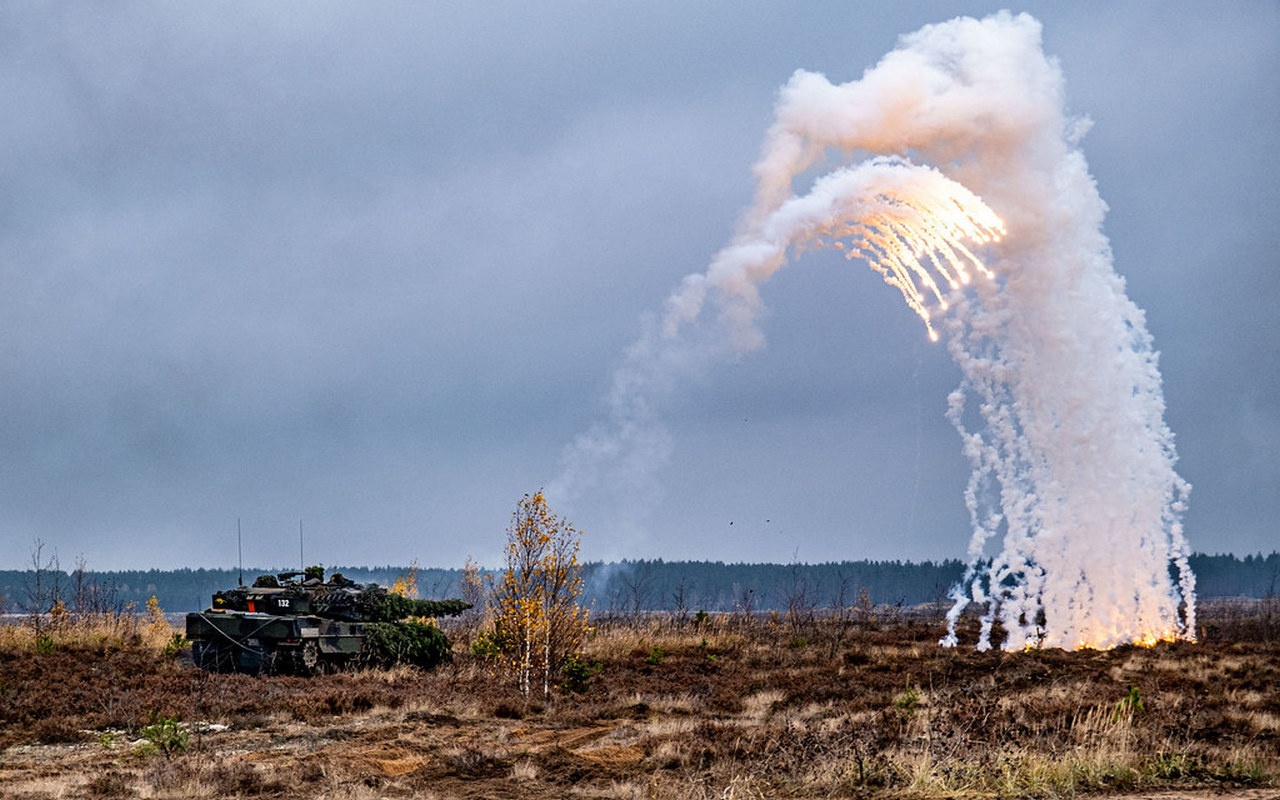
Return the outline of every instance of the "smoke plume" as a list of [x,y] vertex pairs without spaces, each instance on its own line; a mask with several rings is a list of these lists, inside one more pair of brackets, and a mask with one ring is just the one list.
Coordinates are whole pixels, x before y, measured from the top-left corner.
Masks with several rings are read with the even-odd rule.
[[1061,71],[1041,50],[1040,24],[1029,16],[1001,13],[983,20],[958,19],[914,32],[857,81],[835,85],[819,74],[798,70],[783,88],[755,172],[758,190],[732,243],[716,255],[705,272],[687,275],[614,375],[609,419],[571,446],[565,473],[552,489],[570,495],[597,479],[654,489],[653,473],[671,448],[658,420],[673,389],[720,359],[747,353],[762,344],[760,285],[806,247],[835,247],[875,268],[921,318],[931,339],[941,335],[964,377],[947,406],[974,469],[965,494],[973,525],[966,578],[954,591],[947,644],[957,644],[956,622],[971,602],[982,610],[977,647],[1102,647],[1192,636],[1195,629],[1194,582],[1180,525],[1190,487],[1176,474],[1172,435],[1166,426],[1157,357],[1141,311],[1128,299],[1101,228],[1105,208],[1077,144],[1088,124],[1065,115]]

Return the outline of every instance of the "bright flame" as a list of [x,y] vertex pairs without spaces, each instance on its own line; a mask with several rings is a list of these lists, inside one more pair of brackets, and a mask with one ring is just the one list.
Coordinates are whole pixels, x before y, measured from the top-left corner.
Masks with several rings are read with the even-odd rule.
[[1172,630],[1166,630],[1162,632],[1149,631],[1136,636],[1127,631],[1117,629],[1108,632],[1094,631],[1087,637],[1079,638],[1072,649],[1105,650],[1110,650],[1123,644],[1129,644],[1141,647],[1150,648],[1164,642],[1173,642],[1185,637]]
[[[931,341],[939,341],[933,326],[926,292],[944,313],[950,306],[928,266],[954,291],[970,284],[974,270],[988,280],[993,274],[966,244],[984,245],[1000,241],[1006,231],[1003,222],[979,197],[934,169],[918,167],[905,160],[885,158],[870,162],[874,167],[894,167],[873,187],[871,195],[846,198],[848,208],[834,208],[830,218],[805,227],[804,233],[819,245],[843,251],[848,259],[861,258],[882,275],[886,283],[899,289],[907,305],[924,321]],[[815,186],[815,194],[825,187]]]

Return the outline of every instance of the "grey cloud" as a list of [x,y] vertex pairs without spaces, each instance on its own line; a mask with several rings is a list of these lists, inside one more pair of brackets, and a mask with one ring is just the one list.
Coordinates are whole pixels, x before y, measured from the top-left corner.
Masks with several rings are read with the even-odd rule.
[[[13,112],[0,127],[0,541],[0,563],[21,566],[33,535],[99,566],[229,564],[236,516],[242,518],[263,562],[295,559],[297,518],[305,517],[310,550],[327,563],[494,560],[517,498],[553,479],[564,447],[602,413],[611,369],[681,276],[700,269],[729,238],[752,190],[751,172],[778,87],[800,66],[849,81],[922,23],[991,9],[940,4],[858,10],[842,3],[791,10],[760,4],[384,6],[285,3],[202,8],[144,5],[10,9],[0,19],[0,101]],[[1089,4],[1080,10],[1042,8],[1048,51],[1060,54],[1074,104],[1096,121],[1083,146],[1112,210],[1106,232],[1161,349],[1170,418],[1193,490],[1187,530],[1194,548],[1246,551],[1274,547],[1276,385],[1274,210],[1278,182],[1266,132],[1275,128],[1278,101],[1264,84],[1278,53],[1274,9],[1250,4],[1161,26],[1138,13]],[[589,531],[586,557],[875,558],[959,556],[968,535],[959,444],[941,414],[956,373],[891,290],[857,264],[809,258],[765,287],[767,348],[680,390],[666,422],[676,450],[661,480],[664,498],[641,528],[628,528],[609,504],[585,502],[575,520]]]

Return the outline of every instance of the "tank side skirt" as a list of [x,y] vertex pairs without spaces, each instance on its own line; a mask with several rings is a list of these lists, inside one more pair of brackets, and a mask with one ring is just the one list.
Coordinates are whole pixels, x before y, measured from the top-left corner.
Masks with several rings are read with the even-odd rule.
[[[259,633],[269,626],[278,623],[297,627],[294,623],[285,621],[292,618],[272,616],[264,620],[255,628],[245,633],[233,635],[224,630],[224,625],[218,624],[233,620],[239,622],[248,619],[248,614],[241,612],[236,612],[236,617],[222,616],[222,612],[215,618],[211,618],[202,612],[193,612],[188,615],[188,628],[190,632],[190,622],[192,617],[199,619],[218,636],[240,649],[260,655],[265,654],[267,648],[255,648],[245,643],[245,640],[253,639],[257,637]],[[202,636],[203,630],[196,634],[196,638],[207,638]],[[302,638],[299,636],[291,636],[290,638]]]

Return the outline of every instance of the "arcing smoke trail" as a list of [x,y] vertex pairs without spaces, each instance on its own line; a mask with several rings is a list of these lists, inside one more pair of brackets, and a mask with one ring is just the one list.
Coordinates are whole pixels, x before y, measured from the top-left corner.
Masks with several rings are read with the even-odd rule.
[[[960,19],[916,31],[859,80],[836,86],[820,75],[799,70],[783,88],[756,172],[759,190],[734,243],[720,252],[705,273],[689,275],[667,302],[664,316],[631,351],[614,379],[610,424],[578,440],[569,463],[591,472],[610,459],[640,475],[667,447],[654,412],[676,379],[700,372],[710,359],[760,345],[758,286],[785,263],[788,250],[829,245],[870,263],[923,319],[933,339],[937,320],[965,377],[949,400],[949,414],[974,468],[965,497],[974,525],[965,580],[956,588],[946,644],[957,643],[956,622],[971,601],[984,608],[977,647],[990,648],[996,620],[1005,631],[1000,646],[1102,647],[1194,636],[1194,581],[1180,524],[1189,487],[1175,472],[1172,435],[1164,424],[1160,377],[1142,313],[1126,296],[1100,228],[1105,209],[1075,141],[1085,126],[1064,116],[1062,74],[1041,51],[1039,23],[1028,16],[1002,13],[983,20]],[[717,312],[722,338],[694,345],[686,334],[709,300]],[[796,180],[833,152],[864,160],[832,170],[796,196]],[[1000,259],[987,268],[973,250],[996,252]],[[568,489],[583,472],[569,471],[560,485]]]

